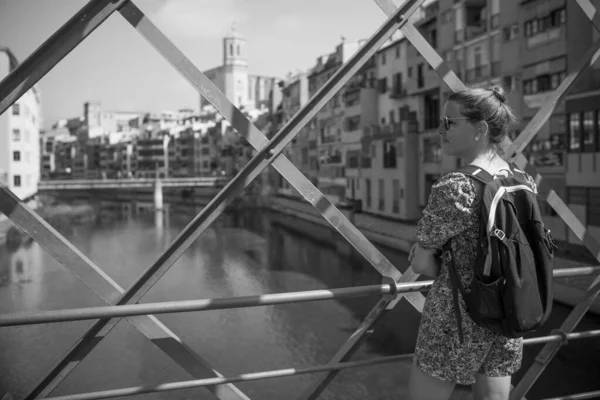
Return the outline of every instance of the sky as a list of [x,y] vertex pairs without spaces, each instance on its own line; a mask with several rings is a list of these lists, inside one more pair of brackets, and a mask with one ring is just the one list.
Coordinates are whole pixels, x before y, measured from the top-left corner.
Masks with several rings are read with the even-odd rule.
[[[250,74],[284,77],[290,70],[311,68],[318,56],[331,53],[344,36],[348,42],[369,37],[387,18],[373,0],[138,0],[134,2],[166,36],[202,71],[222,64],[222,39],[235,21],[237,31],[247,40],[249,70]],[[104,111],[131,111],[156,112],[186,108],[199,109],[199,95],[142,36],[135,31],[120,14],[115,13],[38,82],[42,97],[43,127],[49,127],[58,119],[70,118],[82,115],[84,101],[99,101]],[[86,4],[86,0],[0,0],[0,46],[9,46],[20,62],[27,57],[74,14]],[[394,0],[398,5],[403,0]]]

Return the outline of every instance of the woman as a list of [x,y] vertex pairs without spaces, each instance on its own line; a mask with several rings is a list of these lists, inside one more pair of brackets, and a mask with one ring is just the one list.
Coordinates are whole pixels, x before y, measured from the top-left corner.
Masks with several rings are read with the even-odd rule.
[[[437,256],[443,246],[449,239],[454,252],[455,266],[464,285],[468,287],[472,279],[479,231],[479,202],[473,182],[464,174],[453,172],[444,176],[433,185],[430,197],[416,231],[418,241],[410,252],[409,259],[415,272],[436,278],[426,300],[422,315],[409,385],[409,398],[423,400],[449,398],[456,384],[472,385],[474,400],[506,400],[509,396],[512,374],[520,368],[522,357],[522,339],[508,339],[478,325],[468,316],[462,296],[460,302],[464,342],[460,344],[453,306],[451,283],[446,265]],[[469,89],[451,94],[446,103],[438,132],[441,136],[444,154],[461,157],[463,165],[474,165],[489,172],[492,176],[509,167],[499,154],[499,145],[514,122],[515,118],[500,88],[488,89]]]

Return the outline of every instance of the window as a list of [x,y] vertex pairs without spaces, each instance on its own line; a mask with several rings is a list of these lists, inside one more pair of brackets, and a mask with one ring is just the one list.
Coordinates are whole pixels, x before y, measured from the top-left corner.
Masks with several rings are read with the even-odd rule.
[[509,91],[516,91],[517,89],[517,80],[515,76],[504,76],[503,79],[503,86]]
[[425,64],[421,63],[417,66],[417,82],[418,88],[422,88],[424,85],[424,74],[423,76],[424,65]]
[[386,54],[384,50],[381,54],[381,64],[384,65],[386,64]]
[[385,192],[384,181],[383,179],[379,179],[378,184],[379,182],[379,194],[378,209],[382,212],[385,208]]
[[20,151],[13,151],[13,161],[18,162],[21,160],[21,156]]
[[21,134],[20,129],[13,129],[12,132],[12,138],[13,142],[19,142],[21,139]]
[[436,94],[432,95],[426,95],[424,98],[424,109],[425,113],[424,117],[425,129],[435,129],[439,126],[440,110],[440,102],[439,95]]
[[437,30],[435,29],[431,29],[433,30],[429,31],[429,42],[430,44],[434,49],[437,48]]
[[16,187],[21,187],[21,176],[19,175],[14,175],[13,178],[13,186]]
[[400,188],[400,184],[398,179],[394,179],[393,182],[393,191],[392,212],[395,213],[399,213],[399,208]]
[[387,86],[387,77],[386,77],[379,79],[379,89],[380,93],[386,93],[388,89]]
[[230,55],[232,56],[234,55],[233,44],[230,44],[229,49]]
[[400,58],[400,45],[398,44],[395,49],[395,51],[396,59]]
[[595,111],[587,111],[583,113],[583,151],[588,152],[595,152],[595,125]]
[[580,113],[573,113],[569,115],[569,150],[573,152],[580,151],[581,145],[581,132]]
[[402,77],[402,73],[397,73],[393,75],[392,80],[392,90],[393,94],[397,96],[401,96],[402,94],[402,81],[403,81]]
[[407,74],[409,78],[412,77],[412,67],[409,67],[407,73]]
[[348,117],[346,119],[346,123],[345,125],[346,131],[354,131],[359,129],[360,125],[360,115],[354,115],[356,116]]
[[391,109],[393,110],[389,110],[389,118],[390,124],[394,124],[395,122],[395,110]]
[[529,95],[553,90],[557,88],[565,77],[565,72],[561,71],[550,74],[546,74],[540,75],[534,78],[523,81],[524,89],[524,94]]
[[366,187],[366,204],[367,208],[371,208],[371,181],[370,179],[366,179],[365,181]]
[[12,106],[12,115],[18,116],[19,114],[20,116],[20,105],[17,103]]
[[550,29],[557,28],[561,26],[566,24],[566,8],[560,8],[552,11],[545,15],[542,15],[533,19],[529,20],[524,23],[525,32],[525,36],[528,37],[534,36],[539,33],[543,33]]
[[394,140],[383,141],[383,168],[396,168],[396,146]]

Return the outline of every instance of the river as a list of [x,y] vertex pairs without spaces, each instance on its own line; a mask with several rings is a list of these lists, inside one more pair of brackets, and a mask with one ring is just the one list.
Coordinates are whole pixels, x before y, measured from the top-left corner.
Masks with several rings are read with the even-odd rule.
[[[362,258],[341,256],[335,247],[282,225],[282,219],[268,213],[250,213],[223,216],[195,242],[144,298],[142,302],[153,302],[252,295],[359,285],[378,282],[378,277]],[[295,367],[299,368],[326,363],[354,330],[377,298],[371,297],[344,302],[332,301],[165,315],[157,317],[226,377],[249,372]],[[61,233],[124,288],[128,287],[162,252],[191,218],[192,211],[166,214],[104,211],[94,224],[66,227]],[[187,380],[191,378],[123,319],[117,326],[58,388],[53,394],[57,395]],[[0,313],[98,306],[105,303],[33,241],[15,250],[0,249]],[[56,363],[93,321],[0,328],[0,395],[9,391],[17,398],[24,396]],[[409,361],[342,371],[320,398],[327,399],[402,399],[410,365]],[[535,392],[558,394],[591,390],[598,384],[600,345],[590,339],[570,346],[570,354],[561,350],[559,357],[571,357],[572,367],[567,371],[549,369],[549,379],[564,379],[566,384],[550,392],[541,381]],[[412,347],[419,314],[402,301],[398,307],[406,319],[390,321],[401,330],[410,331],[404,343],[394,343],[384,332],[366,342],[353,358],[358,359],[394,354]],[[294,399],[313,381],[314,376],[303,375],[236,384],[251,399]],[[210,399],[203,388],[131,397],[135,399]],[[384,249],[386,256],[396,265],[406,265],[406,255]],[[590,315],[580,325],[590,330],[600,327],[599,319]],[[568,314],[569,308],[556,305],[554,319],[556,324]],[[590,356],[589,362],[580,358]]]

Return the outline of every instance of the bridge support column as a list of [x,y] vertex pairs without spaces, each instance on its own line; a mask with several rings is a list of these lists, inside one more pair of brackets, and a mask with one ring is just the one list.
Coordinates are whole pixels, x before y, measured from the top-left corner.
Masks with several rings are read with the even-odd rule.
[[160,179],[156,179],[154,186],[154,204],[155,210],[159,211],[158,210],[162,211],[163,209],[163,197],[162,182]]

